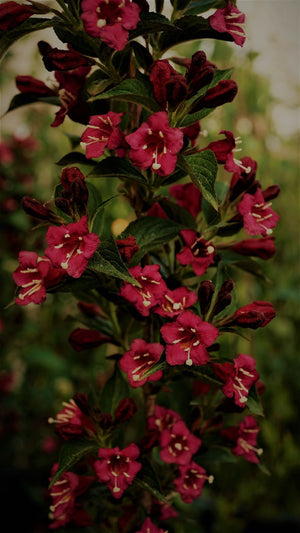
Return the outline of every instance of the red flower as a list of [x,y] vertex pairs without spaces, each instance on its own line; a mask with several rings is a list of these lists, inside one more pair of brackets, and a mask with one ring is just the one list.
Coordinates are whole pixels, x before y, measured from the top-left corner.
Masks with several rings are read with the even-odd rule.
[[199,100],[196,101],[192,106],[191,112],[195,112],[205,108],[215,108],[224,104],[232,101],[235,97],[237,93],[238,89],[237,83],[233,80],[227,79],[229,80],[222,80],[215,86],[207,90],[206,94]]
[[46,289],[58,283],[64,275],[64,271],[59,268],[54,268],[50,260],[46,257],[40,257],[34,252],[23,251],[18,254],[19,266],[13,273],[13,278],[15,282],[20,288],[18,296],[14,301],[19,305],[26,305],[32,302],[36,304],[40,304],[44,302],[46,298]]
[[162,371],[156,372],[150,376],[145,378],[143,376],[146,371],[150,370],[153,365],[158,362],[163,351],[164,347],[158,343],[147,343],[142,339],[135,339],[132,343],[129,350],[121,358],[119,363],[121,368],[127,375],[131,386],[135,388],[141,386],[148,381],[158,381],[162,376]]
[[72,70],[84,66],[90,66],[94,61],[82,55],[76,51],[72,49],[70,45],[68,45],[68,50],[61,50],[57,48],[53,48],[51,45],[44,41],[38,41],[38,47],[40,52],[42,56],[45,67],[48,71],[63,70]]
[[142,124],[137,130],[126,137],[126,141],[130,144],[129,156],[133,164],[143,169],[150,168],[156,173],[162,176],[166,176],[174,171],[177,160],[177,154],[181,149],[183,145],[183,134],[181,130],[177,128],[171,128],[168,121],[168,114],[164,111],[160,111],[150,116],[147,121]]
[[201,444],[201,440],[194,436],[188,429],[183,421],[178,421],[173,425],[171,429],[166,429],[161,432],[160,443],[161,447],[160,456],[163,461],[167,463],[175,463],[179,465],[185,465],[190,463],[193,454],[197,452]]
[[[84,527],[92,525],[92,521],[82,505],[76,503],[76,498],[87,491],[94,478],[90,476],[80,476],[70,472],[64,472],[56,483],[55,482],[50,490],[50,495],[52,499],[52,504],[50,507],[50,519],[54,521],[49,525],[50,529],[55,529],[63,526],[70,522],[76,525]],[[58,467],[58,463],[53,465],[50,482]]]
[[230,0],[228,0],[227,6],[223,9],[219,9],[212,15],[208,19],[211,26],[215,31],[222,33],[229,33],[232,37],[235,43],[240,46],[243,46],[245,39],[245,34],[244,29],[239,25],[245,23],[245,14],[239,11],[235,6],[231,5]]
[[118,249],[122,259],[127,263],[129,263],[134,255],[139,249],[139,247],[136,243],[135,237],[131,235],[130,236],[124,239],[118,240],[115,241],[118,247]]
[[243,456],[247,461],[255,463],[259,463],[259,457],[263,452],[262,448],[257,448],[257,437],[260,430],[258,426],[256,421],[252,415],[247,415],[243,421],[239,423],[238,428],[236,443],[235,447],[231,449],[233,453],[238,456]]
[[167,344],[166,351],[166,360],[171,365],[186,364],[190,366],[194,364],[199,365],[206,364],[209,360],[209,355],[206,348],[212,344],[218,336],[218,330],[213,326],[194,314],[190,311],[186,311],[180,314],[175,322],[164,324],[161,329],[161,333],[163,338]]
[[174,185],[170,186],[169,189],[170,194],[176,199],[179,205],[187,210],[191,213],[195,219],[201,210],[202,194],[200,190],[192,183],[185,183],[187,184]]
[[234,251],[243,255],[250,256],[258,257],[264,260],[272,258],[276,252],[274,237],[270,236],[271,237],[264,237],[257,239],[246,239],[238,242],[231,247]]
[[164,317],[168,317],[172,318],[180,314],[183,310],[194,305],[197,300],[197,295],[193,292],[184,287],[180,287],[172,291],[168,289],[159,302],[157,306],[152,309],[152,311]]
[[198,236],[196,232],[192,230],[183,230],[180,232],[185,241],[187,246],[184,247],[182,251],[177,254],[176,257],[180,264],[185,265],[191,265],[196,275],[201,276],[203,275],[209,266],[213,263],[215,255],[215,249],[213,245],[209,242]]
[[131,419],[133,415],[137,412],[137,406],[133,399],[131,398],[123,398],[119,403],[115,411],[114,416],[114,420],[115,424],[118,424],[123,423]]
[[224,164],[224,168],[229,172],[235,172],[236,174],[231,184],[232,189],[238,179],[239,179],[242,172],[246,174],[245,179],[249,182],[250,178],[246,176],[251,172],[254,173],[253,179],[255,175],[257,165],[255,161],[250,158],[246,157],[240,161],[234,158],[234,152],[241,150],[235,146],[243,141],[236,137],[228,130],[221,130],[219,134],[225,134],[225,139],[217,141],[213,141],[203,149],[201,151],[209,149],[213,151],[219,164]]
[[88,261],[94,254],[97,249],[99,243],[99,239],[97,235],[88,231],[87,217],[83,216],[79,222],[69,224],[58,227],[49,227],[47,231],[46,238],[48,245],[45,253],[51,260],[55,266],[59,266],[67,272],[71,277],[78,278],[82,275],[87,265]]
[[141,464],[135,460],[139,457],[139,448],[133,443],[121,450],[117,447],[109,449],[101,448],[99,449],[98,454],[99,459],[94,464],[95,471],[100,482],[106,483],[113,496],[118,499],[121,498],[124,492],[130,484],[132,484],[134,478],[141,468]]
[[86,158],[98,158],[103,154],[106,147],[111,150],[119,147],[122,141],[124,135],[118,126],[120,124],[123,113],[108,112],[106,115],[95,115],[90,118],[89,123],[89,127],[83,132],[81,139],[81,144],[86,150]]
[[241,327],[256,329],[259,327],[265,327],[276,315],[273,305],[269,302],[265,301],[256,301],[252,303],[242,307],[235,312],[229,324],[235,325]]
[[[241,194],[245,192],[255,185],[255,179],[257,168],[257,162],[249,157],[243,157],[240,161],[233,159],[233,165],[228,162],[225,166],[226,170],[230,171],[234,171],[231,181],[230,185],[229,198],[231,202],[237,198]],[[238,169],[236,172],[234,165],[238,165]]]
[[16,85],[21,93],[31,93],[38,96],[55,96],[55,92],[51,89],[43,82],[31,76],[27,75],[18,75],[16,78]]
[[[81,411],[81,410],[75,402],[74,399],[70,399],[69,402],[63,402],[64,409],[57,414],[55,419],[50,417],[47,421],[51,424],[56,424],[55,430],[64,440],[68,440],[72,438],[95,433],[95,428],[93,423],[89,417]],[[87,402],[87,397],[84,395],[85,398]]]
[[174,485],[177,491],[180,495],[184,503],[188,504],[193,502],[197,498],[201,495],[205,481],[208,480],[211,484],[213,481],[213,476],[206,476],[206,470],[193,461],[189,465],[179,466],[179,476],[174,481]]
[[139,266],[130,268],[129,271],[134,278],[140,283],[141,287],[135,286],[129,283],[125,282],[120,291],[120,295],[133,304],[143,316],[149,316],[151,308],[155,306],[163,295],[168,290],[159,272],[159,265],[148,265],[143,268]]
[[135,533],[167,533],[166,531],[162,529],[157,527],[151,520],[148,516],[147,518],[143,524],[142,523],[142,528],[138,531]]
[[140,8],[137,4],[128,0],[98,0],[83,0],[81,4],[82,12],[81,18],[84,22],[84,26],[87,33],[93,37],[100,37],[107,45],[116,50],[123,50],[127,43],[128,37],[128,30],[135,29],[139,21]]
[[6,31],[12,29],[19,25],[24,21],[28,19],[34,12],[34,7],[30,5],[21,5],[14,1],[4,2],[4,3],[0,5],[0,31]]
[[[196,142],[201,130],[200,123],[199,121],[192,124],[192,125],[181,128],[181,130],[184,135],[188,140],[190,143],[191,141],[191,146],[194,147],[196,143]],[[198,189],[197,190],[200,192]]]
[[262,192],[259,188],[254,195],[246,193],[237,207],[238,211],[243,217],[243,221],[246,232],[250,235],[259,235],[268,236],[272,234],[272,228],[276,226],[280,216],[271,209],[271,202],[265,203]]
[[87,74],[90,72],[90,67],[79,67],[75,69],[67,71],[55,71],[55,78],[59,84],[58,91],[58,96],[61,102],[61,106],[58,112],[56,113],[56,117],[51,126],[56,127],[63,123],[66,115],[68,115],[76,121],[81,123],[85,123],[88,121],[89,113],[88,103],[82,101],[81,96]]
[[148,417],[147,421],[148,429],[151,431],[157,430],[160,434],[164,429],[171,429],[175,423],[182,420],[181,416],[176,412],[170,409],[157,405],[155,404],[154,415]]
[[170,64],[167,60],[157,60],[152,63],[149,69],[150,75],[150,81],[152,85],[153,94],[158,103],[161,105],[163,110],[166,110],[168,98],[167,93],[167,89],[166,85],[169,80],[173,77],[177,75],[176,71]]
[[88,349],[92,349],[106,343],[113,342],[111,338],[103,335],[97,330],[88,329],[82,328],[76,328],[70,335],[68,339],[70,343],[74,350],[78,352]]
[[188,92],[189,96],[192,96],[198,92],[202,88],[210,84],[214,77],[216,66],[207,60],[206,54],[202,51],[199,51],[193,54],[190,62],[187,67],[186,75],[186,79],[188,84]]
[[249,355],[239,354],[237,358],[233,360],[233,363],[212,363],[215,372],[220,379],[226,383],[222,388],[223,393],[230,398],[234,398],[234,403],[240,407],[245,407],[250,389],[254,383],[258,380],[259,376],[258,372],[255,369],[256,361]]

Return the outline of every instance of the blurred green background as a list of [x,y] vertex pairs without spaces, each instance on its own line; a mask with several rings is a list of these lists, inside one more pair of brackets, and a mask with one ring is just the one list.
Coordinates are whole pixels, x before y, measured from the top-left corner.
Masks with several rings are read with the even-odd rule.
[[[228,129],[243,138],[241,157],[248,155],[259,162],[257,177],[265,188],[275,183],[281,187],[281,194],[272,205],[281,218],[275,231],[277,251],[273,259],[261,263],[268,279],[267,283],[244,273],[240,277],[240,300],[242,305],[254,300],[270,300],[278,315],[266,328],[254,331],[250,345],[241,338],[236,347],[239,352],[252,354],[257,359],[257,368],[267,388],[262,398],[266,417],[261,421],[260,443],[264,449],[264,462],[270,474],[242,460],[234,464],[223,464],[216,468],[214,485],[205,489],[202,498],[186,509],[190,533],[275,533],[283,530],[295,532],[300,530],[300,445],[299,441],[300,397],[299,340],[300,333],[299,262],[299,131],[295,125],[300,112],[297,108],[297,79],[287,79],[292,95],[287,91],[288,105],[274,90],[272,75],[262,73],[263,67],[256,68],[267,49],[259,50],[252,39],[251,46],[243,52],[225,43],[202,43],[209,59],[222,68],[236,67],[233,76],[239,87],[238,95],[232,104],[227,104],[202,121],[202,130],[207,130],[209,136],[203,139],[203,146],[217,138],[220,129]],[[34,223],[20,209],[20,200],[25,194],[44,202],[51,198],[61,170],[55,163],[72,147],[67,134],[82,133],[82,128],[67,119],[60,129],[49,128],[56,108],[36,105],[12,113],[3,120],[0,156],[0,178],[1,232],[0,249],[1,313],[0,332],[1,344],[0,397],[1,495],[12,521],[16,508],[22,517],[22,532],[42,533],[47,530],[48,503],[46,492],[51,465],[58,457],[59,442],[47,420],[61,409],[61,402],[67,400],[76,392],[90,392],[91,383],[99,387],[105,370],[101,349],[76,353],[68,342],[68,334],[80,324],[76,301],[70,294],[49,295],[43,306],[7,307],[13,299],[15,287],[11,275],[17,264],[19,250],[33,250],[43,253],[45,228],[34,229]],[[25,39],[25,45],[31,54],[31,70],[16,71],[17,47],[7,54],[4,64],[5,77],[0,81],[3,93],[14,95],[13,80],[17,73],[38,75],[41,60]],[[111,203],[107,213],[107,226],[117,235],[132,212],[124,202],[117,199]],[[104,200],[113,195],[118,184],[117,180],[92,180],[100,189]],[[176,50],[182,56],[190,56],[196,49],[192,43]],[[182,533],[186,530],[180,521],[173,526],[174,533]],[[220,178],[228,181],[231,177],[220,169]]]

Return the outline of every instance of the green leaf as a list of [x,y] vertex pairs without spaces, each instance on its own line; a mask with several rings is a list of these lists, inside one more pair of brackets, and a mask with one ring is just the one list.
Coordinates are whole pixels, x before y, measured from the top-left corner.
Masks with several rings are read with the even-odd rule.
[[211,367],[207,365],[202,365],[200,366],[194,366],[190,368],[186,367],[183,367],[183,372],[184,370],[185,375],[191,375],[202,381],[207,384],[214,385],[219,387],[223,385],[223,382],[218,379],[215,374]]
[[107,157],[98,163],[88,175],[88,177],[94,178],[103,177],[116,177],[122,179],[127,179],[136,181],[143,184],[147,184],[146,179],[130,162],[125,159],[117,157]]
[[95,162],[91,159],[87,159],[85,155],[80,152],[74,151],[72,151],[67,154],[60,159],[60,160],[56,162],[56,165],[60,166],[64,166],[76,164],[80,164],[90,166],[94,166]]
[[205,453],[194,457],[195,461],[200,465],[207,465],[215,463],[234,463],[238,460],[236,456],[232,454],[232,452],[227,448],[223,446],[216,445],[212,445],[209,450]]
[[49,488],[53,486],[59,479],[63,473],[70,470],[70,468],[86,455],[93,452],[97,451],[99,447],[94,441],[83,441],[69,441],[62,446],[60,453],[59,460],[59,464],[58,468],[53,477],[50,483]]
[[148,252],[158,247],[168,243],[171,239],[175,238],[183,227],[183,226],[175,222],[157,217],[144,217],[130,223],[119,238],[125,238],[132,234],[135,238],[136,242],[140,249],[134,256],[131,264],[138,264],[142,257]]
[[194,184],[201,190],[204,197],[212,206],[218,212],[218,203],[215,190],[215,183],[218,167],[215,155],[211,150],[206,150],[184,158],[182,156],[178,157],[178,164],[191,178]]
[[111,239],[106,241],[101,242],[97,250],[94,255],[91,259],[88,265],[89,269],[97,273],[97,272],[105,274],[126,281],[135,285],[140,285],[131,275],[128,270],[126,266],[123,262],[120,255],[116,244],[112,236]]
[[144,70],[148,70],[153,61],[152,55],[150,53],[147,49],[146,47],[135,41],[132,41],[130,44],[134,52],[135,57],[138,63]]
[[152,366],[149,370],[144,373],[143,374],[143,378],[149,377],[158,371],[168,369],[169,367],[168,363],[165,361],[161,361],[163,362],[159,362]]
[[167,503],[166,497],[162,494],[161,489],[156,473],[151,464],[145,457],[141,461],[142,465],[142,469],[138,473],[134,480],[134,484],[136,484],[143,489],[147,490],[149,492],[154,496],[161,502]]
[[220,213],[213,208],[209,202],[204,198],[202,200],[202,211],[205,219],[208,225],[209,226],[213,226],[219,223],[221,219],[221,217]]
[[10,30],[2,31],[0,33],[0,58],[3,58],[6,52],[11,45],[16,41],[26,35],[36,31],[51,27],[53,26],[56,19],[55,17],[51,19],[38,17],[31,17],[14,28]]
[[149,86],[140,80],[134,79],[127,79],[122,81],[119,85],[94,97],[89,100],[93,101],[101,99],[115,99],[128,102],[140,104],[148,110],[153,112],[162,110],[157,102],[153,98],[150,84]]
[[185,227],[190,229],[197,230],[197,224],[195,219],[189,211],[182,207],[178,204],[167,199],[162,199],[158,202],[169,218],[180,224]]
[[96,187],[92,184],[86,181],[86,185],[88,189],[88,206],[87,204],[88,209],[89,219],[92,219],[102,201],[101,193],[100,192],[97,187]]
[[119,368],[118,364],[116,364],[113,374],[108,380],[104,386],[101,392],[100,399],[100,405],[102,412],[109,413],[113,415],[120,401],[124,398],[129,396],[129,386],[127,382],[124,378]]
[[186,127],[191,125],[200,120],[201,120],[214,111],[215,108],[205,108],[194,113],[187,115],[180,124],[181,127]]
[[230,251],[224,251],[223,256],[223,260],[225,264],[231,265],[242,270],[250,273],[262,280],[267,281],[268,279],[261,265],[255,260],[250,258],[244,259],[236,258],[236,254],[231,254]]
[[258,395],[255,385],[253,385],[250,390],[248,395],[248,399],[247,400],[246,405],[251,413],[258,416],[264,416],[264,413],[263,408]]
[[121,195],[115,195],[102,202],[93,213],[92,217],[90,217],[90,231],[97,234],[97,235],[101,237],[101,235],[104,225],[104,211],[106,206],[109,205],[114,198],[116,198]]
[[32,93],[19,93],[13,97],[6,112],[7,113],[14,110],[26,105],[39,102],[58,106],[62,105],[58,97],[54,96],[42,97]]
[[59,23],[54,25],[54,30],[57,36],[63,43],[67,43],[71,45],[74,49],[84,55],[88,56],[97,57],[98,55],[100,42],[96,39],[91,37],[84,31],[77,28],[74,33],[65,25]]
[[189,7],[185,13],[185,15],[198,15],[202,13],[207,11],[212,8],[221,8],[225,7],[227,1],[223,0],[197,0],[192,2],[191,2]]
[[95,96],[103,92],[108,86],[113,84],[113,80],[110,78],[104,73],[99,69],[95,71],[87,78],[86,83],[86,89],[89,95],[91,96]]
[[173,25],[164,15],[158,14],[154,12],[150,12],[146,13],[141,13],[141,19],[136,28],[136,29],[129,32],[130,38],[131,40],[139,36],[154,33],[160,32],[166,30],[172,31],[176,30],[176,26]]

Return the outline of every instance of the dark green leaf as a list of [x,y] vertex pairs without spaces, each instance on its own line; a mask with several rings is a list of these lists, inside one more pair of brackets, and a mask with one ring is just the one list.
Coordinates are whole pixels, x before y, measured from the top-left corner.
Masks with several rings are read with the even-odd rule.
[[130,39],[133,39],[139,36],[163,31],[166,30],[172,31],[176,30],[176,26],[173,25],[164,15],[158,14],[154,12],[149,12],[141,14],[141,19],[137,26],[135,30],[130,31]]
[[67,43],[71,45],[74,49],[84,55],[88,56],[97,57],[98,55],[100,42],[96,39],[91,37],[84,31],[77,28],[73,33],[69,28],[62,24],[59,23],[54,25],[54,30],[57,36],[63,43]]
[[221,217],[220,213],[213,208],[209,202],[204,198],[202,200],[202,211],[205,219],[208,225],[209,226],[213,226],[218,223],[220,222]]
[[220,8],[225,7],[227,1],[223,0],[197,0],[192,2],[191,2],[189,7],[185,13],[185,15],[198,15],[202,13],[207,11],[212,8]]
[[123,179],[127,179],[132,180],[145,184],[146,180],[144,176],[128,161],[122,158],[116,157],[108,157],[99,162],[88,175],[88,176],[92,178],[105,177],[115,177]]
[[167,503],[166,497],[162,494],[158,478],[150,462],[145,458],[141,459],[142,465],[142,469],[138,473],[134,480],[134,484],[136,484],[143,489],[144,489],[151,493],[157,499],[162,502]]
[[228,264],[236,267],[244,271],[248,272],[261,279],[267,280],[265,273],[263,269],[259,263],[255,260],[250,258],[244,259],[240,259],[234,258],[235,254],[231,254],[226,251],[226,253],[223,253],[223,258],[224,262]]
[[185,158],[181,157],[178,157],[178,164],[191,178],[193,182],[201,191],[204,197],[212,206],[217,212],[218,208],[218,203],[215,190],[215,183],[218,167],[215,155],[211,150],[206,150]]
[[120,195],[115,195],[110,198],[102,202],[97,208],[94,212],[92,217],[90,219],[90,231],[97,234],[97,235],[101,237],[102,229],[103,231],[104,221],[104,211],[106,206],[110,204],[113,199],[118,197]]
[[148,70],[153,61],[152,55],[150,53],[147,49],[146,47],[135,41],[131,41],[130,45],[134,51],[135,56],[138,63],[140,67],[141,67],[145,70]]
[[144,373],[143,374],[143,378],[149,377],[155,373],[161,370],[165,370],[169,368],[169,366],[167,362],[165,361],[161,361],[163,362],[159,362],[152,366],[149,370]]
[[216,376],[212,368],[206,365],[196,366],[191,367],[184,367],[183,370],[185,375],[189,375],[195,377],[203,382],[211,385],[222,386],[223,384]]
[[161,180],[161,185],[170,185],[174,183],[175,183],[183,178],[187,175],[186,171],[184,171],[181,169],[177,167],[176,167],[175,171],[171,174],[165,178]]
[[92,184],[86,181],[86,185],[88,189],[88,209],[89,219],[92,219],[102,201],[101,193],[100,192],[97,187],[96,187]]
[[108,379],[101,392],[100,401],[100,405],[102,412],[109,413],[113,415],[120,401],[124,398],[129,396],[129,386],[127,382],[124,378],[119,368],[118,364],[116,364],[113,375]]
[[178,204],[167,199],[162,199],[158,202],[169,218],[180,224],[185,227],[190,229],[197,230],[197,225],[195,219],[190,212],[185,209]]
[[19,93],[13,97],[8,108],[6,113],[14,110],[26,105],[39,102],[41,103],[45,103],[54,105],[58,106],[62,105],[58,97],[54,96],[42,97],[35,94],[29,93]]
[[90,166],[94,166],[95,164],[94,160],[88,159],[85,156],[85,155],[80,152],[72,151],[64,156],[58,161],[55,163],[60,166],[64,166],[76,164],[80,164]]
[[50,19],[46,18],[31,17],[14,28],[10,30],[2,31],[0,33],[0,59],[4,56],[9,47],[16,41],[26,35],[36,31],[51,27],[53,26],[56,19],[54,18]]
[[139,285],[137,281],[131,276],[126,266],[123,262],[120,255],[116,244],[113,238],[109,240],[101,242],[96,252],[90,261],[88,266],[93,272],[97,272],[101,273],[121,279],[135,285]]
[[237,233],[241,230],[243,226],[242,222],[229,222],[227,223],[221,223],[217,225],[218,230],[217,231],[217,235],[224,236],[229,236],[233,235]]
[[99,446],[93,441],[83,441],[69,441],[62,446],[59,459],[59,464],[58,468],[53,477],[49,486],[52,487],[61,476],[65,472],[70,470],[72,466],[78,462],[82,458],[90,453],[98,451]]
[[89,100],[93,101],[101,99],[115,99],[128,102],[135,103],[139,104],[153,112],[162,110],[157,102],[153,98],[151,91],[151,87],[144,83],[140,80],[134,79],[126,79],[117,86],[94,97]]
[[113,83],[113,80],[110,78],[104,73],[99,69],[95,71],[87,78],[86,83],[86,89],[88,93],[90,96],[94,96],[103,92],[107,87]]
[[233,455],[229,448],[222,446],[216,445],[212,445],[209,450],[205,453],[194,457],[195,461],[202,466],[205,466],[214,463],[233,463],[237,462],[237,456]]
[[253,385],[250,390],[246,404],[250,412],[254,415],[260,416],[264,416],[263,408],[258,395],[255,385]]
[[156,217],[144,217],[130,223],[120,237],[121,238],[125,238],[132,234],[135,238],[136,242],[140,249],[133,257],[132,264],[138,264],[141,258],[148,252],[158,247],[168,243],[171,239],[175,238],[183,227],[176,222]]
[[205,108],[194,113],[187,115],[181,123],[180,126],[182,127],[186,127],[191,125],[200,120],[201,120],[214,111],[214,108]]

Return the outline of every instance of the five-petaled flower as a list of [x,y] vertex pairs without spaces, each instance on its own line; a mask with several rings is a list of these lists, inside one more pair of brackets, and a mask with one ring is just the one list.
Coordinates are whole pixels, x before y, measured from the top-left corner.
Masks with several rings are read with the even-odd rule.
[[202,321],[202,319],[190,311],[185,311],[178,316],[175,322],[164,324],[161,329],[161,333],[163,338],[167,344],[166,349],[166,360],[171,365],[185,364],[189,366],[206,364],[209,360],[209,355],[206,348],[213,344],[219,333],[217,328],[206,322]]
[[158,305],[153,308],[152,311],[164,317],[168,317],[172,318],[178,315],[187,308],[195,304],[197,300],[197,296],[194,292],[189,290],[185,287],[180,287],[173,290],[167,290],[162,297]]
[[163,461],[167,463],[175,463],[179,465],[185,465],[190,463],[193,454],[197,453],[202,441],[191,433],[183,421],[178,421],[169,429],[164,429],[161,434],[160,439],[160,445],[161,447],[160,456]]
[[116,50],[123,50],[127,43],[128,37],[128,30],[135,29],[139,21],[139,17],[140,9],[137,3],[126,0],[82,0],[81,4],[82,12],[81,18],[82,18],[86,32],[93,37],[99,37],[110,47]]
[[183,502],[188,504],[193,502],[197,498],[201,495],[205,481],[208,480],[209,484],[213,482],[213,476],[208,476],[205,469],[194,462],[187,465],[179,466],[179,477],[175,478],[174,483],[175,489],[180,495]]
[[96,474],[100,482],[106,483],[113,496],[118,499],[122,497],[123,493],[132,482],[142,465],[136,460],[139,455],[139,448],[133,443],[121,451],[118,447],[107,449],[101,447],[98,451],[99,460],[95,461],[94,466]]
[[150,116],[147,121],[142,124],[134,133],[126,136],[126,140],[130,146],[129,157],[133,164],[143,169],[150,168],[156,173],[162,176],[166,176],[174,171],[177,160],[177,155],[183,146],[183,134],[180,129],[170,127],[167,114],[164,110]]
[[95,115],[90,118],[88,127],[81,136],[81,144],[86,150],[86,158],[98,158],[103,154],[106,147],[110,150],[118,148],[122,142],[123,134],[118,125],[120,124],[123,113],[116,113],[111,111],[104,115]]
[[238,425],[238,427],[234,426],[226,428],[221,432],[222,436],[235,443],[231,449],[234,454],[238,456],[242,456],[251,463],[259,463],[259,457],[263,452],[263,448],[257,448],[257,437],[260,430],[255,419],[252,415],[247,415]]
[[250,355],[239,354],[237,358],[233,360],[233,363],[228,362],[222,363],[213,363],[212,365],[216,374],[225,384],[222,388],[223,393],[230,398],[234,398],[234,403],[240,407],[245,407],[251,387],[256,383],[259,378],[259,373],[255,370],[256,362]]
[[162,376],[162,370],[158,371],[148,377],[144,377],[144,375],[154,364],[158,362],[163,351],[164,347],[158,343],[148,343],[142,339],[135,339],[132,343],[129,350],[121,357],[119,364],[121,368],[127,375],[130,383],[132,387],[137,387],[141,386],[148,381],[158,381]]
[[45,255],[50,258],[54,266],[58,266],[65,270],[71,277],[78,278],[82,275],[87,265],[88,261],[94,254],[97,249],[99,243],[99,239],[97,235],[89,232],[88,228],[87,217],[83,216],[79,222],[69,224],[58,227],[50,226],[47,231],[46,238],[48,245],[45,251]]
[[149,316],[151,308],[156,305],[167,289],[166,285],[159,272],[160,267],[157,265],[147,265],[144,267],[137,266],[129,269],[130,274],[139,282],[140,287],[131,284],[126,281],[120,290],[120,295],[124,297],[128,301],[132,303],[143,316]]
[[182,251],[177,254],[176,257],[179,263],[183,265],[191,265],[196,275],[201,276],[203,275],[209,266],[213,263],[215,255],[215,248],[212,243],[200,237],[195,231],[191,230],[183,230],[180,232],[186,244]]
[[245,39],[245,34],[244,29],[239,25],[245,23],[245,14],[241,12],[228,0],[227,6],[222,9],[218,9],[214,14],[209,17],[209,22],[212,28],[218,32],[223,33],[229,33],[232,37],[235,43],[240,46],[243,46]]
[[47,257],[39,257],[36,252],[21,251],[18,258],[19,262],[19,266],[13,273],[13,278],[15,282],[20,288],[18,295],[15,301],[18,305],[26,305],[30,303],[40,304],[44,302],[46,298],[46,289],[58,283],[64,275],[64,271],[60,268],[55,268]]
[[176,412],[174,410],[163,407],[164,406],[155,405],[154,414],[148,417],[147,422],[148,429],[152,431],[158,431],[160,435],[164,429],[171,429],[175,423],[182,420],[181,416]]
[[95,428],[93,423],[89,416],[82,412],[78,405],[75,402],[73,398],[67,402],[63,402],[63,409],[57,414],[55,419],[51,417],[47,420],[51,424],[56,424],[56,431],[64,440],[68,440],[72,438],[82,436],[86,434],[95,434]]
[[272,233],[272,228],[276,226],[280,216],[271,209],[271,202],[266,203],[261,189],[257,189],[254,195],[246,193],[237,207],[238,211],[243,217],[244,228],[249,235],[257,235],[270,236]]

